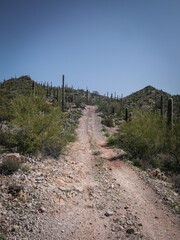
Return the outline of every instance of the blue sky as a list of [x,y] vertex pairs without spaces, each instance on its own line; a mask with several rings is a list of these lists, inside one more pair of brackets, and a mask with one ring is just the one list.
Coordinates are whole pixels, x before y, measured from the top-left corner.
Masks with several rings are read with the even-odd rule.
[[116,91],[118,95],[123,94],[125,96],[149,85],[156,87],[172,94],[180,94],[180,0],[0,0],[0,81],[16,76],[30,75],[32,79],[39,82],[46,81],[52,82],[56,86],[61,83],[62,74],[65,74],[65,80],[69,86],[73,85],[76,88],[84,88],[88,87],[91,91],[96,90],[103,94],[107,92],[112,93]]

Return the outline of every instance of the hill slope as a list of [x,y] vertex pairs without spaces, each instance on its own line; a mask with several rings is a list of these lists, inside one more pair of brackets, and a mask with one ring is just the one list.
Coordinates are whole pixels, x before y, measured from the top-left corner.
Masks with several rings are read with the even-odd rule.
[[180,95],[177,95],[173,96],[161,90],[159,90],[151,86],[148,86],[136,92],[131,94],[123,99],[126,105],[130,106],[131,107],[142,108],[147,109],[151,109],[155,111],[158,111],[160,108],[161,95],[164,99],[164,105],[165,111],[166,113],[168,99],[171,98],[173,98],[174,106],[174,112],[179,118],[180,116]]
[[[32,95],[44,97],[45,100],[47,100],[52,103],[57,105],[57,104],[61,105],[62,97],[62,89],[59,85],[59,87],[53,87],[51,82],[51,84],[47,82],[41,83],[34,82],[29,76],[21,76],[23,77],[16,78],[12,78],[3,82],[0,83],[0,120],[4,120],[2,111],[6,108],[8,108],[9,104],[12,99],[18,95],[22,95],[27,96]],[[76,107],[84,107],[86,103],[87,104],[94,104],[98,98],[101,98],[102,96],[95,92],[91,93],[82,89],[77,90],[72,87],[67,87],[66,80],[65,82],[65,97],[66,107],[69,108],[73,106]],[[35,85],[35,92],[34,89],[34,83]]]

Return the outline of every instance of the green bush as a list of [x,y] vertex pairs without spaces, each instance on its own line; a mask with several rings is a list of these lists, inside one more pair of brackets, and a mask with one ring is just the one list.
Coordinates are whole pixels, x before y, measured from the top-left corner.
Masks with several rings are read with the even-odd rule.
[[176,191],[180,193],[180,174],[178,174],[178,175],[173,177],[174,185],[174,186],[176,190]]
[[101,153],[98,149],[98,151],[94,151],[93,154],[93,155],[97,156],[101,155]]
[[102,120],[101,123],[106,126],[109,127],[113,127],[114,126],[113,121],[113,119],[111,118],[106,118]]
[[63,131],[61,121],[60,114],[60,109],[47,104],[42,98],[38,98],[34,100],[32,96],[17,96],[11,103],[13,114],[13,119],[11,123],[13,127],[11,134],[12,143],[15,143],[19,151],[27,153],[35,153],[40,150],[44,150],[46,153],[46,146],[48,146],[50,142],[54,142],[54,139],[58,140],[57,139],[58,134]]
[[105,134],[106,137],[109,137],[110,135],[107,131]]
[[[162,120],[160,116],[146,111],[138,111],[133,113],[133,117],[131,122],[126,123],[122,123],[119,128],[119,132],[112,137],[108,140],[111,145],[115,145],[123,149],[131,155],[131,159],[143,159],[142,164],[145,165],[144,163],[147,163],[155,167],[160,166],[162,168],[167,165],[172,169],[169,170],[174,170],[174,166],[176,163],[176,170],[180,171],[180,163],[178,166],[178,161],[174,157],[173,163],[164,162],[159,160],[158,157],[159,154],[163,154],[167,155],[173,153],[179,160],[180,154],[179,155],[180,143],[180,125],[178,121],[175,125],[173,132],[168,130],[166,126],[166,119]],[[171,159],[172,162],[172,156]]]
[[107,139],[108,145],[113,146],[115,145],[118,146],[118,140],[117,133],[116,135],[112,135]]
[[101,101],[97,103],[98,105],[98,109],[101,113],[101,117],[103,117],[103,118],[112,116],[114,117],[115,115],[119,117],[119,119],[123,119],[125,114],[125,108],[120,101],[117,101],[108,99],[108,100]]
[[0,232],[0,240],[4,240],[5,238],[4,237]]
[[75,131],[78,121],[78,120],[81,115],[81,111],[70,111],[66,113],[61,113],[60,108],[46,103],[44,99],[40,97],[38,97],[34,100],[32,96],[24,96],[20,95],[13,100],[10,105],[12,113],[12,120],[8,124],[8,131],[4,132],[0,129],[0,136],[1,144],[9,150],[16,147],[18,152],[27,153],[31,153],[35,154],[39,151],[46,155],[50,155],[57,158],[60,152],[67,142],[75,140]]
[[46,155],[50,155],[57,158],[60,152],[67,142],[75,140],[75,131],[78,121],[78,120],[81,115],[81,111],[71,111],[64,113],[61,112],[59,107],[56,107],[45,102],[45,99],[38,97],[34,100],[32,96],[24,96],[20,95],[15,98],[10,104],[12,114],[11,121],[7,124],[8,128],[7,132],[0,131],[0,137],[1,145],[10,150],[16,146],[18,152],[27,153],[31,153],[35,154],[39,151]]
[[0,166],[0,172],[4,174],[11,174],[15,172],[19,169],[21,168],[21,163],[18,161],[10,158],[6,158],[8,159],[3,160],[2,164]]
[[142,164],[140,159],[138,158],[134,159],[132,159],[132,161],[134,164],[134,166],[141,167],[142,167]]
[[23,165],[21,168],[22,171],[28,173],[30,171],[30,167],[27,165]]

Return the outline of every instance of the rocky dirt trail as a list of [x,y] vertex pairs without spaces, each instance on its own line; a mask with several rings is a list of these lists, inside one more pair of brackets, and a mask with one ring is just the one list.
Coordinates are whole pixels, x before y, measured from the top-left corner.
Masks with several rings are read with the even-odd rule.
[[123,162],[117,159],[116,155],[115,150],[107,147],[106,142],[101,134],[99,130],[99,125],[96,114],[93,114],[93,130],[96,141],[101,147],[100,150],[103,154],[103,157],[108,160],[107,164],[109,169],[111,169],[111,175],[116,179],[116,183],[120,185],[120,191],[123,198],[121,201],[121,204],[125,204],[127,209],[135,216],[137,216],[142,224],[143,222],[141,232],[144,237],[142,238],[153,239],[180,239],[180,219],[172,213],[171,209],[162,203],[162,201],[156,193],[143,181],[141,179],[138,174],[129,167]]
[[119,152],[106,146],[106,141],[102,131],[102,126],[95,107],[89,105],[84,111],[77,130],[77,141],[68,145],[65,151],[59,160],[48,159],[37,162],[31,161],[32,166],[30,174],[15,173],[12,181],[23,184],[23,193],[19,196],[13,196],[13,205],[8,205],[11,196],[7,191],[6,186],[6,182],[11,181],[7,178],[2,180],[1,187],[3,191],[3,204],[0,205],[2,211],[1,218],[1,224],[7,228],[7,239],[12,240],[18,239],[27,240],[31,239],[38,240],[93,240],[124,239],[165,240],[172,239],[176,240],[180,239],[180,220],[178,215],[172,213],[171,209],[162,203],[161,199],[147,183],[141,179],[137,172],[118,159]]

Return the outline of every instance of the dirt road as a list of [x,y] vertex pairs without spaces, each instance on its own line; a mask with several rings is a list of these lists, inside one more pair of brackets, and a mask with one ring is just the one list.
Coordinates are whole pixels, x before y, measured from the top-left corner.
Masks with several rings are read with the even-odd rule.
[[[40,189],[43,193],[43,206],[48,210],[38,215],[36,224],[39,234],[29,231],[27,238],[16,238],[19,239],[39,239],[70,240],[107,240],[124,239],[165,240],[176,240],[180,239],[180,219],[166,206],[162,203],[159,197],[144,181],[140,179],[137,173],[129,167],[122,161],[118,160],[110,161],[117,156],[116,151],[107,147],[105,138],[103,135],[101,122],[94,106],[88,106],[84,111],[83,115],[80,120],[79,128],[77,130],[77,141],[68,146],[63,156],[57,161],[49,161],[42,163],[41,169],[41,175],[48,176],[44,185],[42,184]],[[21,235],[26,236],[27,232]]]
[[99,118],[96,112],[96,107],[89,106],[85,110],[78,129],[78,140],[74,143],[70,145],[67,151],[66,159],[67,163],[71,163],[71,174],[75,181],[72,185],[76,189],[78,193],[74,198],[70,198],[61,210],[60,218],[56,218],[60,231],[60,239],[81,239],[86,240],[97,239],[101,240],[106,239],[153,239],[157,240],[176,239],[180,239],[180,223],[179,218],[173,215],[170,209],[159,201],[159,196],[145,183],[140,179],[136,172],[127,166],[120,160],[108,161],[116,156],[116,152],[112,149],[105,147],[105,138],[101,130],[102,126]]

